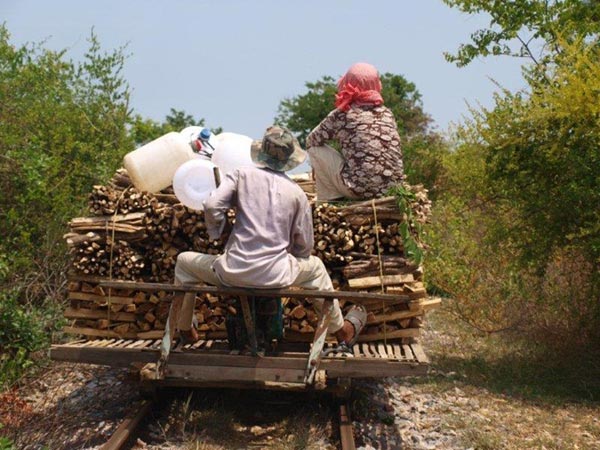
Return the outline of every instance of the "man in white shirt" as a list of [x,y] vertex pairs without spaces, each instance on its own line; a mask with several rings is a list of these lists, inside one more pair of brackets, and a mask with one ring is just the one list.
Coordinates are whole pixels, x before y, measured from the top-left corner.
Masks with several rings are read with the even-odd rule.
[[[251,156],[257,167],[244,167],[228,173],[222,183],[205,202],[205,220],[210,239],[219,239],[226,222],[226,213],[229,208],[236,207],[236,220],[223,255],[211,255],[194,252],[184,252],[178,256],[175,271],[175,284],[205,282],[213,285],[257,288],[280,288],[292,286],[328,291],[334,290],[322,260],[310,254],[314,244],[314,235],[311,209],[305,194],[301,188],[284,173],[304,162],[306,154],[290,131],[277,126],[268,128],[262,141],[252,143]],[[328,331],[335,334],[339,342],[352,343],[366,321],[366,314],[362,309],[358,315],[359,320],[344,320],[337,300],[335,300]],[[195,299],[195,293],[186,293],[184,299],[178,326],[181,335],[188,342],[197,340],[197,334],[192,324]],[[322,299],[314,300],[316,310],[320,313],[323,303]]]

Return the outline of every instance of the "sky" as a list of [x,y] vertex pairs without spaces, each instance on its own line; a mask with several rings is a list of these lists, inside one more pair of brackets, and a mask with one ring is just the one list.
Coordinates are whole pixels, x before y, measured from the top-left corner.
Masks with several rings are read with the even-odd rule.
[[465,68],[458,68],[444,59],[443,52],[454,52],[460,43],[468,42],[471,33],[489,23],[489,17],[466,15],[448,7],[440,0],[305,0],[301,1],[251,0],[0,0],[0,21],[7,25],[13,44],[45,41],[46,48],[67,50],[67,57],[80,61],[88,46],[87,40],[93,27],[105,51],[126,45],[127,60],[124,75],[132,90],[131,104],[136,113],[161,122],[173,107],[206,121],[206,125],[258,138],[273,121],[280,101],[306,92],[305,83],[329,75],[338,78],[355,62],[364,61],[375,65],[381,73],[400,74],[415,83],[422,96],[424,110],[431,115],[440,131],[461,120],[468,112],[468,105],[490,106],[498,84],[511,90],[523,88],[520,65],[523,61],[507,57],[480,59]]

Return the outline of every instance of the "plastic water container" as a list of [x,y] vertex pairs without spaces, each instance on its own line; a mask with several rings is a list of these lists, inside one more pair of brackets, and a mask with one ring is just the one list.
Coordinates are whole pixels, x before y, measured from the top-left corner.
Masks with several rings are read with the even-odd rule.
[[206,200],[211,192],[217,187],[214,175],[214,170],[216,166],[210,161],[199,159],[195,159],[185,163],[178,168],[173,178],[173,189],[176,196],[183,205],[195,210],[202,210],[204,200]]
[[199,126],[189,126],[180,131],[180,133],[186,140],[190,144],[197,139],[203,129],[203,127]]
[[181,134],[176,132],[171,132],[125,155],[123,163],[128,172],[135,187],[142,191],[157,192],[171,185],[176,170],[184,163],[194,158],[194,154],[189,144]]
[[250,137],[244,135],[228,132],[224,132],[215,136],[215,150],[212,156],[212,162],[219,167],[221,173],[224,175],[238,168],[249,166],[255,166],[251,158],[251,145],[253,141]]
[[187,141],[195,153],[195,157],[201,159],[210,160],[216,146],[215,136],[209,129],[198,126],[190,126],[179,132]]

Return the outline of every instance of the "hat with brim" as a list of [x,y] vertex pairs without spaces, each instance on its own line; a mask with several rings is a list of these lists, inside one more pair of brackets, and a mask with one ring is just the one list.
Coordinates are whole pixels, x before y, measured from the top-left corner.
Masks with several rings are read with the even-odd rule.
[[276,171],[285,172],[290,170],[301,164],[306,158],[306,153],[301,147],[298,141],[288,129],[278,126],[273,126],[268,128],[262,140],[254,141],[251,146],[251,160],[259,167],[266,167]]

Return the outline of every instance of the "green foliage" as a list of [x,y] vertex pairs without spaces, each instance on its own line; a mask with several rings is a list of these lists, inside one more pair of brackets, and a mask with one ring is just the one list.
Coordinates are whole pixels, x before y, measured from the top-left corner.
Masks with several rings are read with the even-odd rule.
[[422,239],[422,227],[415,219],[410,205],[417,201],[415,194],[410,191],[405,187],[400,184],[388,190],[387,195],[395,196],[400,213],[404,218],[400,225],[399,230],[401,236],[403,240],[403,244],[405,255],[412,260],[418,265],[422,263],[424,254],[420,243]]
[[0,292],[0,387],[12,382],[20,376],[22,372],[33,364],[30,357],[31,353],[47,345],[48,339],[44,329],[45,320],[33,309],[27,309],[20,305],[17,299],[17,290]]
[[455,132],[454,150],[444,160],[441,194],[437,202],[429,239],[432,248],[427,261],[429,282],[456,298],[458,312],[468,322],[485,332],[517,327],[526,336],[557,347],[596,345],[600,340],[600,306],[597,302],[600,286],[598,267],[600,260],[600,161],[600,49],[595,41],[560,42],[562,51],[541,77],[528,77],[531,94],[503,92],[496,95],[494,109],[473,111],[474,117]]
[[13,443],[10,439],[3,437],[0,436],[0,450],[11,450],[15,449],[15,447]]
[[65,221],[79,212],[92,185],[104,180],[113,172],[124,153],[133,147],[125,126],[129,116],[129,94],[127,85],[121,76],[124,60],[122,49],[109,53],[103,53],[94,34],[90,36],[90,47],[81,65],[64,60],[64,52],[55,52],[30,44],[19,47],[12,46],[6,26],[0,28],[0,227],[3,231],[3,238],[0,244],[0,261],[10,261],[10,273],[5,277],[14,281],[21,269],[26,270],[50,252],[56,252],[56,243],[62,234]]
[[489,181],[497,196],[513,201],[523,222],[524,227],[512,230],[526,247],[525,256],[545,262],[557,247],[572,246],[584,249],[595,258],[600,258],[600,123],[600,51],[596,43],[581,44],[563,44],[564,51],[557,59],[554,67],[545,74],[550,83],[531,80],[531,96],[508,95],[497,99],[495,110],[483,112],[477,116],[476,126],[489,152],[487,159]]
[[[441,169],[441,158],[447,149],[442,139],[430,130],[432,119],[423,111],[421,97],[414,83],[410,82],[400,75],[386,73],[381,76],[382,86],[382,94],[386,106],[391,109],[396,119],[400,136],[403,142],[403,156],[406,176],[411,184],[423,183],[430,188],[434,188]],[[307,93],[281,100],[275,122],[284,126],[298,134],[299,141],[303,146],[310,131],[320,123],[334,107],[337,90],[335,79],[330,76],[324,76],[319,81],[306,83]]]
[[121,74],[125,59],[123,49],[103,53],[93,31],[89,39],[89,48],[82,62],[77,64],[66,59],[64,51],[52,51],[35,44],[27,44],[19,47],[12,44],[6,26],[0,26],[0,227],[2,234],[0,241],[0,385],[12,382],[32,364],[32,353],[48,344],[50,331],[61,324],[61,309],[66,268],[66,251],[62,239],[68,219],[81,214],[92,186],[105,181],[119,165],[124,154],[134,148],[126,126],[129,120],[129,89]]
[[461,66],[465,66],[478,56],[505,55],[529,58],[536,63],[542,63],[552,59],[563,50],[558,37],[573,39],[597,36],[600,31],[600,3],[589,0],[521,0],[504,2],[491,0],[442,0],[448,5],[468,14],[488,13],[490,17],[490,24],[488,28],[480,29],[471,34],[471,43],[461,45],[455,55],[445,53],[447,60]]
[[329,76],[325,76],[315,82],[306,82],[307,93],[291,98],[287,98],[281,101],[278,110],[278,114],[275,120],[276,123],[284,126],[297,133],[298,141],[304,146],[307,137],[311,130],[317,126],[326,116],[332,109],[337,91],[336,83],[333,77]]
[[133,119],[130,131],[132,137],[137,146],[142,145],[155,139],[171,131],[180,131],[189,126],[204,126],[205,122],[204,119],[196,119],[183,111],[171,108],[170,112],[162,123],[149,119],[144,119],[141,115],[136,115]]

